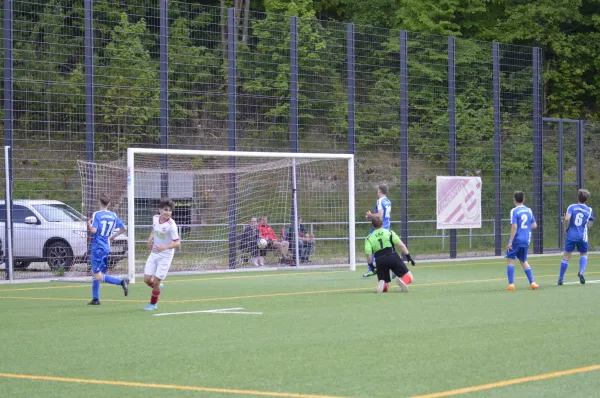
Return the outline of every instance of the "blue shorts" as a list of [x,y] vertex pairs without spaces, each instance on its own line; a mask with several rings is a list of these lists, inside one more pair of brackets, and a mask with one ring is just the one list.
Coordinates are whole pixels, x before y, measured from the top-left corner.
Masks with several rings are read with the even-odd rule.
[[523,245],[519,246],[513,246],[511,250],[507,250],[506,253],[505,258],[513,259],[517,259],[521,262],[523,262],[527,261],[529,245]]
[[579,253],[587,253],[588,251],[588,242],[584,242],[583,240],[566,240],[565,245],[564,252],[570,253],[574,251],[575,247]]
[[91,264],[93,275],[99,272],[106,273],[108,264],[108,258],[110,251],[106,251],[105,249],[92,249],[91,254]]

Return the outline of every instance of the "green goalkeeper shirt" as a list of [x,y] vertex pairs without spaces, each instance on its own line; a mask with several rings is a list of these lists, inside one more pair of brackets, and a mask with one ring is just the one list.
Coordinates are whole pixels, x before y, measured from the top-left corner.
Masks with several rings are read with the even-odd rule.
[[397,234],[393,231],[381,228],[375,230],[366,237],[365,244],[365,254],[375,254],[378,252],[387,248],[392,248],[401,241]]

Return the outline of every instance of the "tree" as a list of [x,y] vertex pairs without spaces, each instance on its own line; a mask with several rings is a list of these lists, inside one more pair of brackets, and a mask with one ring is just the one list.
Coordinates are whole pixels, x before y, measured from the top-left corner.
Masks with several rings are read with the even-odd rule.
[[105,50],[106,57],[98,61],[102,63],[97,69],[98,109],[99,129],[109,137],[101,138],[101,144],[116,145],[117,149],[146,139],[157,140],[158,136],[157,124],[155,120],[159,115],[159,94],[158,63],[152,60],[149,51],[143,46],[142,37],[146,32],[146,22],[142,19],[134,24],[129,23],[127,14],[121,13],[120,22],[111,34],[111,40]]

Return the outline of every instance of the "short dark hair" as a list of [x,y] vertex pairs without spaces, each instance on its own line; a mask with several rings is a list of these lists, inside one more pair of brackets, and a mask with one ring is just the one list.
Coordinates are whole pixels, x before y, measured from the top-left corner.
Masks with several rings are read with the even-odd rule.
[[101,193],[98,198],[98,200],[103,206],[107,207],[110,203],[111,201],[109,196],[105,193]]
[[382,194],[387,195],[388,189],[388,185],[386,184],[379,184],[378,186],[379,192],[380,190]]
[[514,194],[514,198],[515,202],[519,203],[523,203],[525,195],[523,191],[515,191]]
[[579,203],[586,203],[590,196],[590,192],[586,189],[579,189],[578,192],[578,199]]
[[372,226],[377,229],[382,227],[383,223],[383,221],[381,217],[377,215],[373,215],[370,217],[372,224]]
[[160,209],[162,209],[168,206],[171,210],[172,212],[175,208],[175,204],[171,199],[167,198],[161,198],[159,202],[158,207]]

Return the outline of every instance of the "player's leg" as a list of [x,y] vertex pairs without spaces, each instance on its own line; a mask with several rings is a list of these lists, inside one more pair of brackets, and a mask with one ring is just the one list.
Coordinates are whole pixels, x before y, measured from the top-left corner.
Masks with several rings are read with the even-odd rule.
[[401,290],[404,292],[408,292],[408,286],[414,279],[411,272],[408,269],[404,261],[400,258],[398,254],[394,254],[386,257],[393,257],[393,264],[389,265],[392,272],[395,276],[393,276]]
[[[144,274],[144,283],[154,290],[154,286],[156,281],[155,273],[156,275],[158,264],[158,255],[155,253],[151,253],[149,256],[145,265]],[[143,310],[155,310],[156,306],[149,303]],[[160,282],[157,283],[160,285]]]
[[567,270],[574,246],[573,242],[567,240],[565,244],[565,247],[563,253],[563,257],[561,261],[560,268],[560,272],[558,280],[557,285],[563,285],[564,276]]
[[535,282],[532,271],[531,267],[527,261],[528,251],[528,246],[523,246],[518,249],[517,256],[521,264],[530,284],[531,288],[535,290],[539,288],[539,285]]
[[151,285],[152,289],[150,303],[146,306],[145,310],[156,310],[160,294],[163,286],[161,282],[165,279],[167,275],[172,262],[173,257],[172,255],[166,256],[157,256],[156,265],[156,271]]
[[287,264],[291,264],[291,260],[288,254],[290,242],[288,241],[282,241],[280,242],[281,246],[281,253],[283,257],[283,262]]
[[580,254],[579,269],[578,275],[581,284],[585,284],[585,279],[584,275],[587,265],[588,258],[587,254],[588,250],[588,243],[586,242],[579,242],[577,246]]
[[102,267],[102,282],[110,283],[110,284],[122,286],[125,296],[128,296],[129,288],[128,290],[129,279],[127,278],[123,279],[106,274],[108,267],[108,259],[109,253],[105,252],[100,256]]
[[390,273],[390,269],[387,263],[383,259],[378,266],[377,269],[378,284],[377,285],[376,292],[379,293],[387,292],[389,288],[389,283],[391,282]]
[[514,247],[511,249],[507,249],[505,257],[507,258],[507,273],[508,285],[509,283],[507,290],[513,290],[515,289],[514,282],[514,266],[516,259],[516,250]]
[[93,277],[92,284],[92,301],[89,302],[88,305],[100,305],[99,297],[100,289],[100,285],[104,278],[104,274],[107,270],[106,263],[104,260],[105,254],[103,250],[92,249],[90,258]]

